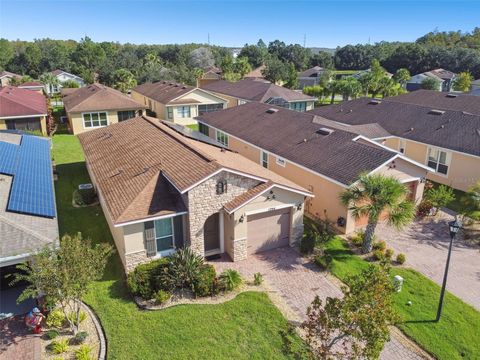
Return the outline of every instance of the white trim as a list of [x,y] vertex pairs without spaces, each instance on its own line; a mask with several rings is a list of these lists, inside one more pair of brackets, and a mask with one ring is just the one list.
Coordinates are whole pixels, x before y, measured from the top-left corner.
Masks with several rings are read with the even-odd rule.
[[418,181],[422,178],[418,177],[410,177],[412,178],[408,178],[400,181],[400,183],[405,184],[403,183],[407,183],[415,181]]
[[25,253],[23,254],[12,256],[1,258],[0,259],[0,267],[8,266],[18,264],[23,262],[28,259],[32,255],[29,253]]
[[[245,213],[246,216],[254,215],[268,212],[275,211],[287,208],[293,208],[297,205],[293,204],[283,204],[285,205],[281,205],[274,207],[270,208],[266,208],[257,210],[253,210]],[[247,220],[248,222],[248,217]]]
[[380,143],[362,135],[359,135],[354,138],[351,140],[357,142],[357,140],[361,139],[366,141],[383,149],[393,153],[400,154],[400,152],[386,146]]
[[[174,248],[170,249],[169,249],[159,252],[157,252],[156,255],[155,255],[149,258],[153,260],[161,258],[166,257],[174,253],[175,253],[176,249]],[[156,245],[156,241],[155,239],[155,243]]]
[[[215,139],[218,143],[227,148],[229,147],[229,135],[221,130],[215,129]],[[221,133],[226,137],[226,142],[225,144],[219,141],[218,138],[218,134]]]
[[241,237],[243,238],[234,239],[233,242],[242,241],[243,240],[247,240],[247,237]]
[[178,216],[185,215],[189,213],[187,212],[177,212],[177,213],[165,215],[149,218],[145,218],[137,220],[127,222],[119,223],[114,224],[114,227],[120,227],[134,224],[141,223],[149,221],[153,221],[162,219],[171,218]]
[[[398,158],[402,159],[406,161],[416,165],[424,169],[425,170],[432,172],[433,169],[430,168],[426,166],[415,161],[405,157],[401,154],[400,155],[399,153],[394,156],[367,174],[371,174],[376,172],[391,162]],[[357,179],[352,185],[356,184],[358,181]]]
[[14,116],[0,117],[0,119],[6,119],[4,120],[12,119],[27,118],[31,118],[38,117],[47,116],[47,114],[37,114],[35,115],[30,115]]
[[[108,116],[108,112],[107,110],[103,110],[101,111],[95,111],[85,112],[81,112],[82,125],[84,130],[96,129],[105,127],[109,125],[110,125]],[[105,125],[93,126],[93,119],[91,118],[90,120],[92,124],[92,126],[90,127],[85,127],[85,123],[84,114],[94,114],[94,113],[98,114],[98,120],[100,123],[100,113],[105,113],[106,115],[106,117],[107,125]]]
[[141,249],[143,250],[139,250],[130,252],[123,254],[126,255],[124,256],[129,255],[146,252],[146,251],[145,249]]
[[[342,183],[327,176],[317,172],[297,163],[290,160],[288,160],[288,162],[300,168],[313,174],[321,177],[333,183],[342,187],[346,188],[350,187],[346,184]],[[239,141],[249,145],[259,150],[268,151],[260,147],[231,134],[227,133],[227,134],[233,138],[238,140]],[[217,128],[216,128],[211,125],[201,121],[196,118],[197,122],[201,123],[215,130],[217,130]],[[275,156],[277,156],[277,155],[271,152],[268,153]]]
[[[449,172],[450,172],[452,156],[451,157],[451,152],[448,150],[433,146],[431,146],[427,145],[426,157],[425,162],[426,163],[428,168],[436,175],[440,176],[441,177],[448,178]],[[436,160],[437,165],[435,169],[434,169],[430,167],[428,167],[429,158],[429,151],[430,149],[439,151],[437,162]],[[440,164],[439,159],[440,161],[440,152],[444,152],[446,155],[446,160],[447,164]],[[447,166],[447,172],[446,174],[439,172],[438,173],[438,169],[439,165],[443,165]]]
[[[165,104],[166,105],[191,93],[195,91],[196,90],[198,90],[214,97],[221,99],[224,103],[228,103],[228,100],[224,99],[221,97],[212,93],[208,92],[208,91],[198,87],[195,87],[195,88],[189,91],[184,94],[180,95],[177,97],[173,99],[172,99]],[[171,104],[174,105],[176,104]]]

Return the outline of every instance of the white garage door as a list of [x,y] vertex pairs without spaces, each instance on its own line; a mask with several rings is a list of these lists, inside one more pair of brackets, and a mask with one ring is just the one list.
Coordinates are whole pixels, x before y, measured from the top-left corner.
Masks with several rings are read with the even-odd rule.
[[270,211],[253,215],[249,215],[247,218],[247,253],[251,254],[268,250],[281,246],[285,246],[289,244],[290,223],[290,208],[274,211]]

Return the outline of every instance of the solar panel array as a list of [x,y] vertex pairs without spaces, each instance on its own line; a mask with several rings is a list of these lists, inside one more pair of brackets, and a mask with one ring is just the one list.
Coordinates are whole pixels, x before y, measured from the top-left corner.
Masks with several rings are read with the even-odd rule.
[[14,175],[15,168],[16,166],[18,153],[20,146],[10,143],[0,141],[0,173],[8,175]]
[[[21,143],[16,152],[10,147],[2,145],[1,150],[9,151],[12,160],[4,161],[0,161],[6,170],[10,171],[13,176],[13,180],[7,210],[22,213],[48,217],[55,217],[56,213],[53,180],[52,166],[50,156],[50,141],[39,137],[27,135],[23,135]],[[2,154],[1,158],[7,157]]]

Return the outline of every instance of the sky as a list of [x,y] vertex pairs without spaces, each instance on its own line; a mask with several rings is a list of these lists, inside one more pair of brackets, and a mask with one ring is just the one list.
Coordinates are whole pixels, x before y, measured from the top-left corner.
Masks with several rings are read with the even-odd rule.
[[446,1],[442,0],[420,1],[409,0],[397,1],[390,0],[376,1],[288,1],[284,0],[238,1],[188,1],[184,0],[170,1],[116,1],[112,0],[16,1],[0,0],[0,37],[12,40],[32,40],[36,38],[68,39],[78,40],[87,35],[95,41],[114,41],[122,43],[151,44],[196,43],[207,43],[209,39],[212,45],[240,47],[247,43],[256,43],[260,37],[267,43],[276,39],[289,43],[303,44],[306,38],[306,47],[326,47],[330,48],[352,44],[385,41],[413,41],[432,30],[447,31],[453,30],[470,31],[480,24],[480,1]]

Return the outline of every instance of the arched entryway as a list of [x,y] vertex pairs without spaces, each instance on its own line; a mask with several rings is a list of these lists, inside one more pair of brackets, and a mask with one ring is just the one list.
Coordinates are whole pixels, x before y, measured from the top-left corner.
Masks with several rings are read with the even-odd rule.
[[204,248],[205,254],[207,254],[219,249],[220,249],[219,223],[219,213],[216,213],[209,216],[205,222],[204,227]]

